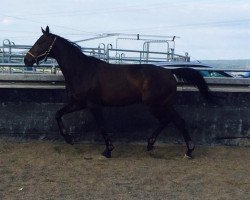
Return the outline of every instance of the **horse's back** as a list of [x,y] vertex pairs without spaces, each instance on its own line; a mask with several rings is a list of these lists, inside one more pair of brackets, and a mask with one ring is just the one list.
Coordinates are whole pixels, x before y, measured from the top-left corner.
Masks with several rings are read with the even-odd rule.
[[176,82],[170,70],[169,70],[151,65],[106,65],[101,68],[97,76],[99,84],[99,88],[101,100],[104,105],[125,105],[144,102],[147,103],[151,103],[163,101],[167,98],[168,95],[173,93],[176,89]]
[[98,88],[100,99],[101,97],[102,104],[110,106],[120,106],[127,105],[135,103],[141,103],[141,93],[140,89],[142,85],[142,78],[140,70],[138,67],[134,67],[118,65],[107,65],[105,66],[101,66],[98,71],[97,76],[95,76]]

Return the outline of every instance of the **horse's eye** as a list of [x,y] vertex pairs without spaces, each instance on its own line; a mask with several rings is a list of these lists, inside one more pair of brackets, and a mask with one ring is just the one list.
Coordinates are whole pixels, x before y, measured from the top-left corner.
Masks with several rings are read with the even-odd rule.
[[36,42],[38,43],[36,44],[40,45],[46,41],[44,40],[41,40]]

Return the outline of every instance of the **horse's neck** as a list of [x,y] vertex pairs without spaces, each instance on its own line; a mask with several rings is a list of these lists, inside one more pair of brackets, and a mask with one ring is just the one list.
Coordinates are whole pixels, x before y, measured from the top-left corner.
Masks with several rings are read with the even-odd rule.
[[91,65],[88,58],[89,57],[85,55],[80,53],[79,52],[64,41],[63,40],[57,43],[56,43],[52,56],[57,61],[60,68],[64,76],[66,85],[69,90],[74,92],[75,88],[84,81],[90,81],[89,79],[91,76],[92,78],[91,73],[95,73],[95,66],[91,61]]
[[72,68],[76,68],[74,66],[74,62],[75,62],[79,59],[78,57],[77,59],[78,55],[73,53],[72,50],[64,41],[59,41],[61,42],[56,43],[55,48],[53,54],[53,58],[58,62],[59,66],[63,73],[67,73],[68,70],[72,70]]

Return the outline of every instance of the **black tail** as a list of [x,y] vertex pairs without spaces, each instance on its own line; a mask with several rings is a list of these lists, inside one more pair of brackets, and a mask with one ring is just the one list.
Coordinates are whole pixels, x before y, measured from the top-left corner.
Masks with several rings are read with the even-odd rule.
[[172,69],[172,73],[176,75],[178,77],[183,79],[189,83],[194,84],[192,85],[197,86],[203,97],[209,101],[209,102],[214,103],[215,103],[213,98],[211,97],[213,96],[209,90],[208,86],[205,80],[201,74],[200,73],[200,72],[192,68],[175,68],[177,69]]

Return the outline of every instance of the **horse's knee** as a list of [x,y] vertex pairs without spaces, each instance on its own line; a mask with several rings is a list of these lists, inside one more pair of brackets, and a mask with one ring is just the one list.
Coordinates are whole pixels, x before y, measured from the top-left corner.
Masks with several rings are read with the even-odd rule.
[[156,142],[156,138],[154,137],[150,137],[148,140],[147,150],[150,151],[154,149],[154,143]]
[[62,115],[60,111],[61,110],[57,111],[55,115],[55,119],[57,120],[61,119]]

